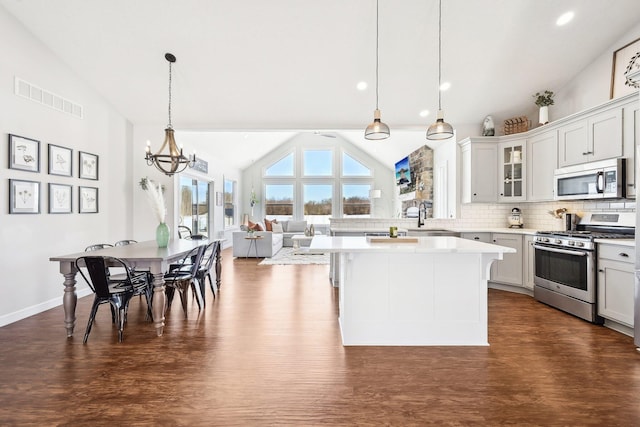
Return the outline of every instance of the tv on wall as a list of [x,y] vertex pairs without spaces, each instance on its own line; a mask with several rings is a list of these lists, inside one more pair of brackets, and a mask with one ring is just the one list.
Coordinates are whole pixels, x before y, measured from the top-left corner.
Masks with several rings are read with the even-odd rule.
[[402,187],[407,186],[411,183],[411,178],[409,160],[408,156],[395,163],[395,176],[397,185]]

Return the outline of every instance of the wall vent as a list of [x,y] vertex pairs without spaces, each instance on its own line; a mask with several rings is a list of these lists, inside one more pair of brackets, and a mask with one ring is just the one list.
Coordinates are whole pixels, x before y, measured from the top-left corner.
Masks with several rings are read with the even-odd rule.
[[83,106],[39,87],[15,76],[15,81],[14,86],[16,95],[30,100],[59,111],[81,119],[83,118]]

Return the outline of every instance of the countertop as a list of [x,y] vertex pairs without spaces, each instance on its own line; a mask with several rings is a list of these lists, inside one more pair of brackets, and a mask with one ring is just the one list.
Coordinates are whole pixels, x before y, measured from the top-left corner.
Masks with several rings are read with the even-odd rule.
[[595,244],[596,243],[603,244],[607,244],[628,247],[634,247],[635,249],[635,239],[594,239]]
[[360,252],[403,253],[516,253],[515,249],[507,247],[454,237],[444,236],[418,237],[418,243],[370,243],[365,236],[349,236],[337,237],[323,236],[315,236],[306,252],[311,253],[344,252]]

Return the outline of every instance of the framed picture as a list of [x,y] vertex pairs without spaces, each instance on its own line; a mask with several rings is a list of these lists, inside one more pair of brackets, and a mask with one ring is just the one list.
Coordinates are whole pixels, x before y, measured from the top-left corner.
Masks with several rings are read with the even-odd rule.
[[636,91],[638,90],[625,84],[626,82],[625,72],[631,60],[640,50],[640,38],[615,51],[613,54],[612,73],[610,96],[611,99],[616,98]]
[[23,137],[17,135],[9,134],[9,168],[35,172],[40,172],[40,141],[35,140]]
[[9,182],[9,214],[40,214],[40,182],[10,179]]
[[72,176],[72,150],[68,148],[63,147],[52,144],[48,144],[48,173],[52,175]]
[[69,185],[49,183],[49,214],[68,213],[72,213],[72,186]]
[[87,179],[98,180],[98,157],[97,155],[79,151],[79,178]]
[[217,192],[215,193],[216,197],[216,206],[222,206],[223,202],[223,199],[222,192]]
[[89,187],[79,186],[79,213],[98,213],[98,188],[93,187]]

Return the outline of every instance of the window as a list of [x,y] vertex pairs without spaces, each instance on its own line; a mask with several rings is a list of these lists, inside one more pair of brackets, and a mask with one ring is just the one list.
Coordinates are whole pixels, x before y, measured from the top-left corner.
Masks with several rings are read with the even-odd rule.
[[371,185],[367,184],[344,184],[342,188],[343,202],[343,217],[358,217],[367,218],[371,216],[371,204],[370,195]]
[[236,182],[228,179],[224,179],[224,226],[227,227],[233,226],[235,223],[235,190]]
[[333,176],[333,161],[332,163],[333,154],[333,150],[305,150],[303,153],[303,170],[304,176]]
[[332,201],[333,185],[329,184],[306,184],[303,186],[304,198],[304,218],[308,224],[328,224],[332,213]]
[[193,234],[197,234],[208,235],[209,227],[209,199],[210,183],[181,175],[180,178],[180,224],[189,227]]
[[289,220],[293,218],[294,194],[294,186],[290,184],[267,184],[265,187],[265,212],[266,218],[271,220],[275,219],[280,220]]
[[343,151],[342,160],[342,176],[371,176],[371,170],[360,162],[349,155]]
[[294,155],[295,154],[291,153],[266,168],[265,172],[265,176],[271,177],[278,176],[286,176],[290,177],[294,176]]

